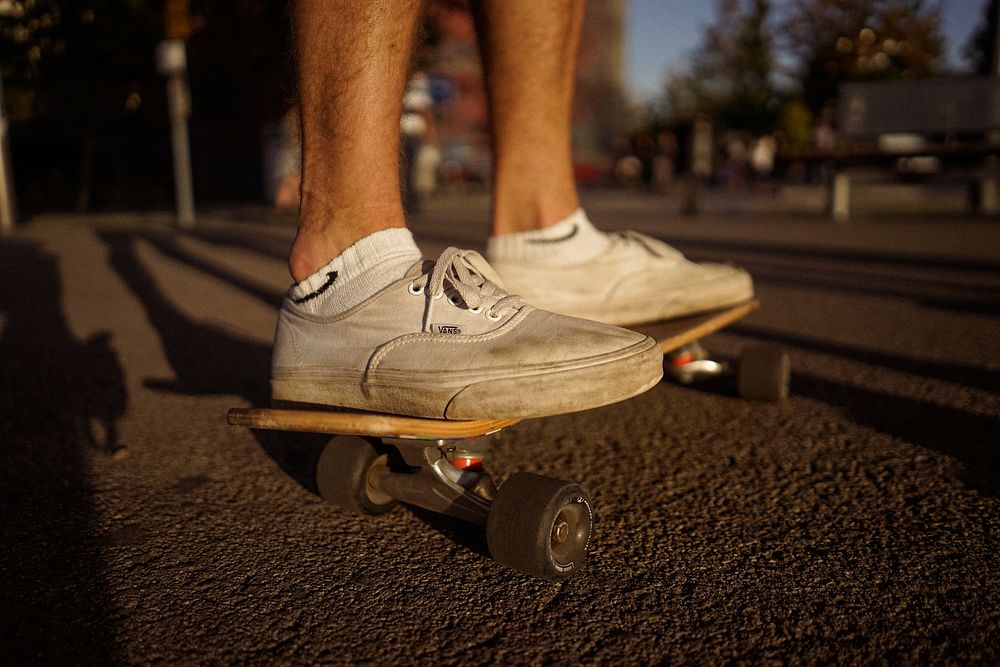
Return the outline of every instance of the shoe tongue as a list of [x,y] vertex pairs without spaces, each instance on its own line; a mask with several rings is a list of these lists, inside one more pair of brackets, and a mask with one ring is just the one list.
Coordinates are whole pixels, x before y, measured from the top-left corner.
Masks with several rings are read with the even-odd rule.
[[404,278],[415,278],[430,272],[434,265],[434,261],[422,259],[414,263],[404,274]]
[[[499,275],[481,254],[474,252],[468,252],[463,255],[463,258],[470,267],[488,281],[507,292]],[[408,278],[413,279],[429,273],[435,268],[436,262],[433,260],[421,259],[413,264],[404,274],[404,278]]]
[[679,261],[684,259],[683,254],[675,248],[660,240],[644,234],[633,233],[632,238],[645,246],[648,251],[663,258],[673,259]]
[[482,255],[476,252],[471,252],[464,255],[464,258],[470,266],[487,280],[506,292],[507,290],[499,275]]
[[675,248],[661,241],[656,240],[657,246],[657,252],[663,257],[672,258],[679,261],[684,259],[683,254]]

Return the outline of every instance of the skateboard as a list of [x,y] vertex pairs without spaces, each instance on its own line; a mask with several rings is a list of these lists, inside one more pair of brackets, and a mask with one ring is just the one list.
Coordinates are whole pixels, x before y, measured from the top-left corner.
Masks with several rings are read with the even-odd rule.
[[[527,472],[514,473],[498,488],[484,468],[490,435],[520,422],[516,419],[461,421],[421,418],[318,407],[314,409],[272,408],[232,408],[228,413],[229,424],[258,429],[333,434],[318,459],[316,478],[320,496],[343,509],[366,515],[380,515],[392,510],[400,501],[485,527],[490,554],[500,563],[527,574],[557,583],[581,569],[589,547],[594,515],[591,497],[577,484]],[[727,364],[710,360],[698,340],[745,316],[758,306],[756,300],[730,308],[635,328],[656,338],[667,356],[666,372],[684,384],[733,371]],[[774,400],[787,395],[789,368],[787,354],[767,348],[745,351],[738,373],[741,394],[751,398]]]

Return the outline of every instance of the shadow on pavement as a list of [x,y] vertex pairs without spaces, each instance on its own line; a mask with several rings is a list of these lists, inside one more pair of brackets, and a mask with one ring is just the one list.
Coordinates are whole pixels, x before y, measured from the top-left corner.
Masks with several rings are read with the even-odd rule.
[[128,406],[123,370],[106,332],[78,342],[70,332],[62,308],[62,291],[57,260],[32,242],[8,238],[0,242],[0,368],[0,438],[4,446],[0,466],[0,512],[5,516],[0,531],[0,577],[5,595],[0,611],[6,664],[113,664],[117,662],[114,640],[116,612],[107,592],[107,577],[89,472],[93,457],[110,457],[119,447],[117,422]]
[[[162,347],[177,380],[147,378],[143,384],[152,389],[191,395],[238,395],[251,405],[264,406],[269,404],[269,382],[270,346],[239,337],[221,328],[192,322],[164,296],[136,253],[136,241],[147,238],[145,233],[102,231],[97,235],[108,247],[111,266],[142,304],[152,325],[160,336]],[[281,438],[282,434],[254,431],[263,450],[288,474],[306,489],[315,490],[315,463],[320,453],[310,438]],[[172,241],[161,239],[156,242],[157,247],[171,248]],[[178,252],[169,255],[183,262],[186,255]],[[223,272],[216,270],[211,275],[224,278]]]
[[[793,368],[790,394],[816,400],[845,411],[847,419],[890,436],[952,457],[964,464],[960,479],[967,487],[989,496],[1000,495],[1000,464],[996,456],[996,443],[1000,441],[1000,423],[996,419],[960,409],[872,390],[797,371]],[[918,361],[899,355],[893,355],[801,336],[781,334],[740,323],[728,328],[730,333],[880,366],[903,372],[996,392],[998,378],[996,372],[965,365]],[[698,387],[723,393],[732,393],[730,386],[699,382]]]
[[413,513],[415,517],[430,528],[463,548],[488,558],[492,558],[489,549],[484,529],[477,528],[459,519],[418,507],[407,505],[407,509]]
[[1000,439],[1000,423],[996,419],[933,403],[891,395],[800,373],[794,373],[791,390],[793,395],[807,397],[844,410],[848,419],[893,437],[953,457],[964,465],[958,478],[968,487],[988,496],[1000,496],[1000,462],[996,455],[996,447]]
[[993,298],[970,300],[972,299],[961,299],[936,298],[922,300],[920,305],[941,310],[947,310],[971,314],[995,316],[1000,315],[1000,300]]
[[[962,313],[981,314],[994,314],[1000,305],[992,287],[949,282],[919,281],[909,276],[891,276],[867,274],[861,271],[833,271],[812,267],[775,269],[765,262],[746,260],[738,263],[751,274],[756,284],[762,285],[766,284],[867,296],[907,300],[925,307]],[[696,260],[705,260],[696,256],[690,256]]]
[[941,256],[869,251],[860,249],[823,249],[812,246],[801,246],[741,241],[728,242],[708,240],[680,239],[671,240],[664,238],[667,242],[675,245],[687,254],[697,254],[709,251],[714,257],[723,257],[740,252],[749,252],[785,256],[796,259],[849,261],[880,266],[902,266],[923,269],[938,269],[1000,273],[1000,262],[985,260],[957,258]]
[[220,280],[224,281],[258,299],[264,303],[276,309],[280,307],[283,296],[283,292],[267,289],[222,269],[209,261],[189,252],[176,243],[177,232],[160,232],[150,231],[141,233],[141,238],[151,244],[162,254]]
[[[790,395],[806,397],[845,411],[846,419],[898,439],[955,458],[964,467],[958,478],[967,487],[988,496],[1000,496],[1000,461],[996,456],[996,443],[1000,441],[1000,420],[961,409],[876,391],[798,371],[793,368]],[[902,371],[995,391],[997,376],[986,369],[913,360],[902,356],[880,353],[810,338],[780,334],[739,323],[727,329],[733,334],[819,352]],[[728,378],[699,381],[693,388],[723,395],[736,396],[736,390]],[[724,359],[738,366],[738,357]]]
[[109,261],[112,267],[143,305],[149,320],[160,336],[165,354],[176,376],[176,380],[147,379],[145,384],[151,388],[192,395],[223,394],[237,394],[256,404],[268,400],[267,382],[270,354],[269,347],[234,335],[220,328],[190,321],[161,293],[136,253],[136,241],[142,236],[125,232],[100,231],[98,237],[109,246]]
[[[714,261],[721,257],[733,258],[754,277],[756,283],[908,300],[928,308],[975,315],[995,315],[1000,313],[1000,305],[994,284],[980,280],[983,273],[994,276],[1000,273],[1000,264],[995,262],[853,251],[821,250],[814,248],[788,247],[740,242],[729,244],[718,242],[685,240],[676,242],[689,258],[696,261]],[[773,261],[776,256],[813,264],[776,266]],[[966,277],[947,277],[940,275],[942,270],[966,272]],[[885,267],[897,268],[906,273],[886,273]],[[969,271],[980,275],[968,275]]]
[[942,380],[966,386],[995,392],[1000,390],[1000,373],[989,369],[966,364],[914,359],[906,356],[872,350],[861,347],[835,343],[812,337],[776,332],[746,324],[741,322],[730,327],[728,331],[734,334],[770,341],[797,348],[830,355],[915,375],[934,380]]
[[233,232],[229,232],[222,230],[196,229],[185,233],[202,241],[221,247],[235,247],[250,251],[272,259],[287,261],[288,253],[291,244],[290,240],[279,239],[246,233],[243,229]]

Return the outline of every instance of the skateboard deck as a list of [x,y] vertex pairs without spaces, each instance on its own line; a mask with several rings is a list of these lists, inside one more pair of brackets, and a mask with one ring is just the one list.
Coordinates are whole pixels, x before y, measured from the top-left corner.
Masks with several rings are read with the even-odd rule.
[[652,337],[657,341],[665,354],[671,352],[720,330],[742,318],[759,307],[759,301],[754,299],[733,306],[675,319],[658,321],[626,327]]
[[228,424],[261,429],[420,440],[454,440],[475,438],[491,434],[519,422],[519,419],[483,420],[450,420],[402,416],[371,412],[340,410],[324,410],[319,408],[314,410],[275,408],[233,408],[228,411]]
[[[228,423],[256,429],[277,430],[420,440],[457,440],[474,438],[492,434],[517,423],[520,419],[482,420],[451,420],[411,417],[342,409],[322,409],[318,407],[314,410],[275,408],[233,408],[228,411]],[[657,339],[664,353],[668,353],[721,329],[749,314],[760,305],[756,299],[738,305],[677,319],[649,323],[629,328]]]

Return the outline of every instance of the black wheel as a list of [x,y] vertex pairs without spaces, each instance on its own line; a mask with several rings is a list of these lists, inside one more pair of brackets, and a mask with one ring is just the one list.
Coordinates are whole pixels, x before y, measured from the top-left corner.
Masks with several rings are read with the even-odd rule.
[[746,348],[741,357],[738,374],[739,395],[747,399],[776,402],[787,398],[789,391],[791,368],[789,356],[782,348],[772,345],[762,345]]
[[578,485],[531,473],[517,473],[509,478],[498,490],[489,512],[487,524],[487,541],[492,555],[499,562],[514,569],[539,578],[554,582],[563,580],[581,568],[586,558],[593,522],[592,504],[588,495]]
[[368,515],[380,515],[394,508],[398,501],[379,489],[377,473],[388,465],[388,455],[379,453],[367,440],[354,436],[336,436],[329,441],[319,458],[316,475],[317,486],[321,497],[345,510]]

